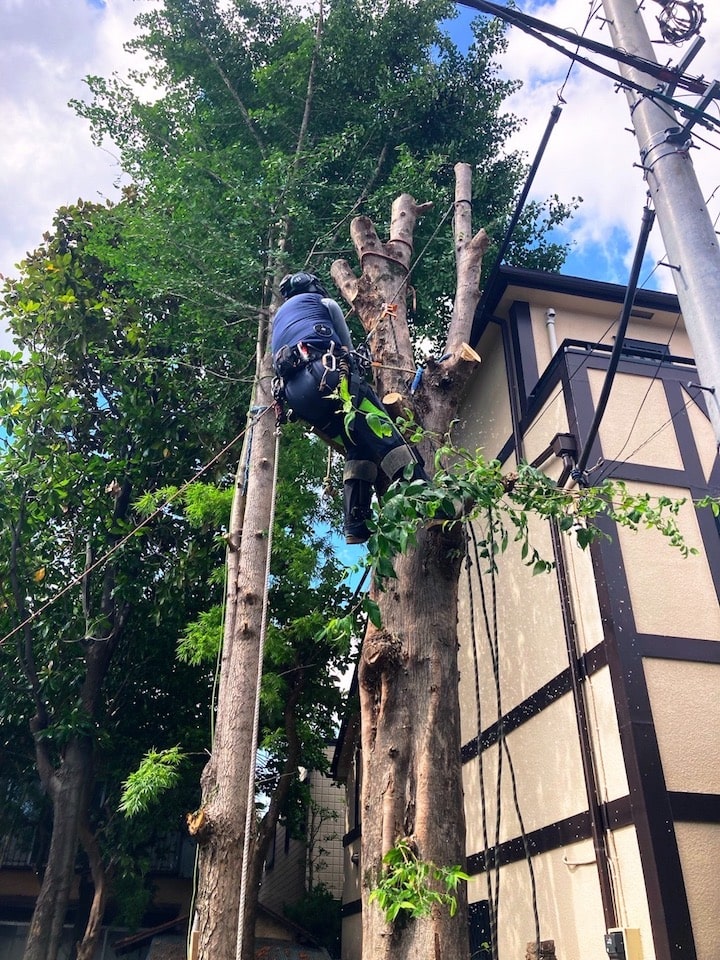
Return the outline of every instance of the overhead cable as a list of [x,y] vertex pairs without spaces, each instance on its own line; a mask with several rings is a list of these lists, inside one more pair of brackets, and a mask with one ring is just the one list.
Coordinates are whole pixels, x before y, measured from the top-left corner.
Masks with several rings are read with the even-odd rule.
[[[553,105],[544,133],[520,195],[516,203],[515,208],[499,249],[491,272],[484,286],[483,293],[475,313],[475,324],[484,315],[488,294],[493,287],[501,266],[506,254],[514,232],[521,215],[551,134],[562,112],[561,106]],[[471,332],[471,342],[476,334],[474,328]]]
[[572,475],[574,480],[578,480],[583,486],[583,476],[593,444],[596,438],[607,404],[622,350],[626,332],[635,297],[639,275],[649,235],[655,219],[655,212],[647,205],[643,211],[643,216],[640,234],[636,248],[620,320],[606,375],[590,429]]
[[486,0],[456,0],[461,4],[498,18],[514,26],[548,46],[614,81],[622,87],[632,89],[646,97],[666,104],[696,122],[702,122],[710,128],[718,125],[717,118],[675,99],[658,88],[651,88],[627,78],[588,59],[550,39],[549,34],[571,43],[576,47],[585,47],[600,55],[628,65],[674,88],[681,87],[690,92],[705,95],[711,85],[701,78],[692,78],[671,68],[581,36],[538,19]]

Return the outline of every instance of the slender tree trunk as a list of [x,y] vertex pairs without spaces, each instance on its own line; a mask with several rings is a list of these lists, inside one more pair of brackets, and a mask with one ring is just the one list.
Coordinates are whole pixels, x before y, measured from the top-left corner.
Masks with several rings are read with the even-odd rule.
[[[388,924],[379,908],[367,900],[381,873],[383,856],[401,837],[410,841],[419,858],[442,867],[465,864],[465,827],[461,777],[457,650],[457,587],[464,537],[458,525],[447,529],[439,526],[419,531],[417,545],[395,561],[397,579],[387,582],[383,593],[372,587],[382,615],[382,628],[368,628],[359,665],[362,753],[362,855],[363,957],[369,960],[462,960],[469,955],[465,891],[459,891],[459,909],[452,919],[446,907],[433,909],[431,917]],[[333,264],[333,278],[356,309],[371,340],[375,362],[379,361],[378,393],[398,392],[426,429],[444,435],[460,406],[473,364],[461,356],[462,343],[467,340],[479,294],[480,267],[487,240],[483,231],[472,237],[470,218],[470,167],[460,164],[456,169],[455,251],[458,264],[458,293],[446,350],[450,355],[442,364],[429,361],[416,397],[408,396],[406,371],[414,368],[406,318],[405,291],[416,219],[427,209],[405,194],[393,206],[389,242],[381,243],[370,221],[362,217],[353,222],[351,233],[364,272],[358,279],[344,260]],[[420,447],[427,463],[433,463],[433,450],[427,442]]]
[[66,746],[60,768],[52,776],[52,782],[49,786],[53,807],[53,825],[50,849],[41,887],[34,910],[24,954],[22,960],[55,960],[60,946],[65,918],[75,876],[74,866],[78,845],[80,820],[92,780],[92,746],[87,738],[75,737]]
[[[199,930],[199,956],[204,960],[235,960],[240,899],[240,883],[248,788],[252,767],[251,749],[259,654],[262,606],[266,586],[265,576],[271,505],[269,494],[274,469],[275,421],[272,411],[257,415],[270,406],[271,357],[263,353],[260,361],[255,400],[255,419],[249,444],[249,467],[242,531],[230,531],[231,540],[239,533],[239,548],[230,567],[233,579],[228,585],[228,595],[236,594],[237,602],[232,623],[232,635],[225,638],[221,667],[221,679],[212,756],[202,775],[202,803],[197,820],[196,834],[200,845],[199,884],[196,913]],[[253,950],[252,937],[248,949]]]
[[94,891],[88,918],[82,940],[77,944],[76,960],[94,960],[101,932],[108,896],[108,878],[98,840],[87,822],[87,817],[82,817],[79,832],[80,841],[88,858]]
[[[36,763],[42,784],[51,798],[53,807],[53,823],[49,855],[31,922],[23,960],[56,960],[61,942],[66,913],[75,877],[75,862],[81,829],[94,782],[94,744],[91,737],[76,735],[70,738],[62,751],[60,763],[56,768],[45,735],[52,724],[42,694],[35,667],[32,632],[29,623],[24,630],[24,667],[37,711],[31,723],[35,744]],[[103,573],[98,610],[102,617],[94,623],[103,633],[97,638],[91,636],[90,625],[94,620],[90,604],[89,575],[93,557],[88,553],[86,574],[83,585],[82,604],[86,619],[84,638],[78,645],[83,651],[85,672],[78,700],[88,721],[94,718],[112,657],[128,620],[130,609],[127,604],[120,604],[115,597],[116,576],[114,566],[108,563]],[[129,481],[125,479],[116,497],[113,513],[114,520],[126,519],[129,508],[131,488]],[[19,613],[24,609],[13,557],[13,590]],[[20,524],[13,550],[19,549]]]
[[288,696],[284,709],[284,725],[288,748],[287,753],[277,787],[272,792],[268,808],[253,834],[250,842],[245,909],[242,919],[244,956],[248,958],[255,958],[254,939],[254,931],[260,892],[260,886],[265,860],[280,814],[286,803],[300,760],[301,745],[297,729],[297,706],[304,689],[304,670],[298,669],[296,676],[296,681]]

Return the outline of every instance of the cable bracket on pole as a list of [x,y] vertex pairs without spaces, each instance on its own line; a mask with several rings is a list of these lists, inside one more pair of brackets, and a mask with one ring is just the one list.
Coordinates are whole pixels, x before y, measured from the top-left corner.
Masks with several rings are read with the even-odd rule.
[[[645,145],[640,148],[640,153],[642,164],[642,169],[648,172],[652,172],[655,165],[661,160],[674,154],[687,154],[692,146],[691,139],[683,136],[683,128],[673,126],[657,133],[647,141]],[[660,151],[658,155],[649,156],[656,151]]]
[[[689,143],[689,134],[695,124],[699,122],[707,129],[712,129],[712,125],[707,123],[703,118],[705,110],[713,100],[717,98],[720,93],[720,81],[714,80],[710,85],[704,95],[693,110],[691,116],[682,128],[675,128],[677,132],[672,137],[688,139]],[[668,137],[669,142],[677,142],[672,140]]]

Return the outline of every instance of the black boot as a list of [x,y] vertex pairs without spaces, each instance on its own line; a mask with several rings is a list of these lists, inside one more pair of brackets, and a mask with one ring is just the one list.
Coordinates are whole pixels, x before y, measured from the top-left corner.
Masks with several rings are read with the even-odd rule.
[[351,544],[358,544],[366,542],[371,535],[365,522],[372,514],[371,505],[377,468],[371,461],[347,461],[345,466],[343,479],[344,509],[344,528],[346,543]]

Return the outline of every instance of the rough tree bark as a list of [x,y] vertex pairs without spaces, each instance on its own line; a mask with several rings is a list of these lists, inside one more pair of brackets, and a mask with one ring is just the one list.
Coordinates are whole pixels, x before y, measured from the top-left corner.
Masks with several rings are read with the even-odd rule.
[[[189,824],[199,843],[198,888],[194,925],[198,933],[198,957],[202,960],[235,960],[237,952],[241,877],[248,792],[252,758],[251,750],[257,673],[260,655],[262,600],[264,594],[268,538],[272,506],[268,495],[275,464],[274,418],[271,414],[258,417],[245,444],[236,481],[228,540],[226,614],[212,756],[201,777],[202,798],[200,808]],[[258,324],[255,384],[249,422],[272,406],[271,384],[274,373],[269,349],[271,324],[263,311]],[[256,836],[250,844],[244,916],[242,920],[242,960],[254,958],[254,924],[263,849]],[[295,152],[286,186],[289,190],[300,170],[314,99],[315,73],[324,25],[324,9],[320,1],[302,116]],[[287,246],[292,220],[286,212],[269,229],[266,248],[272,252],[265,273],[265,303],[270,302],[270,290],[277,287],[283,271],[279,265]],[[238,94],[222,74],[254,138],[258,134]],[[266,152],[262,140],[257,140],[262,155]]]
[[[248,455],[247,487],[242,497],[244,460],[238,473],[236,499],[245,509],[234,509],[229,533],[227,606],[213,751],[201,779],[202,803],[190,826],[199,843],[199,881],[195,920],[199,935],[199,957],[217,960],[235,960],[240,896],[240,876],[247,809],[247,792],[252,769],[251,749],[255,698],[261,637],[261,620],[271,508],[270,489],[275,461],[275,427],[270,390],[272,376],[271,357],[266,351],[267,323],[262,323],[258,349],[258,373],[246,447]],[[252,937],[243,952],[245,959],[253,948]]]
[[[458,525],[448,528],[437,526],[419,531],[417,546],[395,561],[397,579],[387,583],[384,593],[371,588],[382,613],[382,628],[368,627],[359,664],[362,754],[362,852],[363,958],[370,960],[460,960],[469,957],[466,896],[462,891],[457,914],[451,920],[447,909],[435,909],[430,917],[392,926],[368,899],[382,868],[382,857],[400,837],[411,839],[420,858],[444,867],[465,863],[465,829],[461,780],[457,650],[457,587],[462,553],[462,533]],[[471,170],[468,164],[457,165],[454,228],[457,269],[457,292],[446,348],[449,357],[442,362],[428,361],[420,389],[410,398],[408,388],[414,366],[406,314],[406,288],[415,223],[426,208],[403,194],[393,206],[389,241],[382,244],[368,218],[355,219],[350,230],[362,271],[358,279],[346,261],[333,263],[332,277],[360,318],[369,336],[378,371],[376,377],[379,395],[396,392],[426,430],[444,436],[458,412],[474,363],[461,357],[461,345],[468,340],[479,293],[480,270],[488,239],[483,229],[473,236],[471,220]],[[429,440],[420,446],[427,464],[433,464],[434,451]]]
[[76,960],[94,960],[98,946],[108,898],[108,891],[109,872],[106,868],[99,842],[88,821],[86,810],[81,818],[79,826],[79,837],[89,861],[93,890],[93,895],[90,910],[82,940],[76,945]]
[[[34,702],[36,713],[30,724],[35,741],[36,764],[42,785],[52,800],[53,822],[51,841],[47,864],[33,914],[22,960],[56,960],[61,943],[63,928],[75,873],[74,868],[81,826],[94,780],[94,745],[92,737],[80,732],[71,736],[62,748],[58,757],[53,756],[46,734],[54,719],[43,697],[36,667],[31,623],[26,623],[23,629],[23,668]],[[91,605],[89,571],[84,577],[82,598],[86,624],[85,636],[79,643],[83,655],[85,671],[79,697],[83,715],[90,721],[95,717],[110,663],[127,624],[130,608],[115,597],[115,566],[109,562],[104,570],[98,608],[100,616],[94,627],[104,632],[98,637],[92,635],[91,624],[96,620]],[[17,576],[17,560],[23,523],[18,520],[11,558],[11,576],[13,593],[19,615],[24,620],[27,616],[20,583]],[[131,490],[129,482],[125,481],[117,493],[113,513],[114,522],[127,519]],[[92,565],[92,556],[88,555],[88,572]]]

